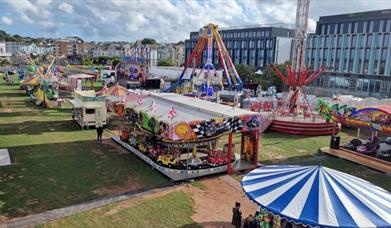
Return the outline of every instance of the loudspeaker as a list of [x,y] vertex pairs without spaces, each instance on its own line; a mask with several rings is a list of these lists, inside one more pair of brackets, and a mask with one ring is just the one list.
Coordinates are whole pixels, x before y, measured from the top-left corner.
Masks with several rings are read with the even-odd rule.
[[331,136],[330,144],[330,148],[333,149],[339,149],[340,145],[340,136],[334,135]]

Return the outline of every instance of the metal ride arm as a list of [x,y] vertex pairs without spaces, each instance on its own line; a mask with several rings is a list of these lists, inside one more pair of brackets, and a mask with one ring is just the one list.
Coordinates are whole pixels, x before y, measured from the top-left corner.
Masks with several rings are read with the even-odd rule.
[[[168,88],[162,91],[165,92],[169,92],[175,89],[182,84],[183,80],[183,78],[189,66],[193,61],[194,56],[196,59],[196,61],[194,63],[194,69],[195,69],[199,60],[201,55],[200,53],[199,53],[201,49],[201,53],[205,44],[205,40],[202,36],[198,41],[195,47],[191,53],[184,66],[184,68],[179,78],[178,82],[175,83]],[[191,76],[190,75],[190,80],[191,80],[193,76],[193,72]]]
[[[228,73],[228,69],[227,68],[226,63],[222,55],[222,52],[221,47],[219,42],[216,42],[216,45],[219,58],[222,65],[224,69],[224,71]],[[228,86],[231,87],[232,85],[231,79],[227,73],[226,79],[227,77]],[[214,36],[216,36],[217,31],[212,31],[214,32]],[[223,81],[221,84],[223,85]]]
[[[222,40],[221,36],[217,33],[216,36],[216,43],[219,42],[220,42],[223,53],[223,58],[225,54],[229,64],[232,69],[237,81],[237,85],[235,84],[236,89],[241,90],[243,86],[243,84],[239,76],[233,63],[231,58],[229,57],[228,52]],[[228,75],[228,72],[227,73]]]
[[282,80],[285,84],[290,85],[290,81],[288,79],[277,67],[272,64],[270,64],[269,67],[277,76],[278,77]]

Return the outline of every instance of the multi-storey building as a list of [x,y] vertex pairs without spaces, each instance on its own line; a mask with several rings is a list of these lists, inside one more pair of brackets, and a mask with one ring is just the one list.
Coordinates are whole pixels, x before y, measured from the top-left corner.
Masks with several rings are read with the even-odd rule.
[[174,65],[178,67],[183,65],[185,60],[185,46],[183,41],[181,41],[175,44],[171,43],[169,43],[159,44],[158,48],[157,49],[157,60],[171,60]]
[[84,54],[84,41],[81,39],[77,37],[67,37],[67,38],[59,40],[58,39],[55,43],[56,45],[56,55],[59,56],[79,56]]
[[6,43],[4,41],[0,41],[0,59],[4,58],[8,58],[12,55],[8,52],[7,53]]
[[[231,57],[235,65],[236,64],[244,64],[251,65],[258,68],[265,67],[272,63],[283,63],[290,60],[292,47],[292,42],[294,34],[294,30],[281,27],[266,27],[258,26],[258,27],[226,29],[220,29],[220,34]],[[198,40],[199,32],[190,32],[190,39],[185,41],[185,59],[188,59]],[[218,58],[215,46],[212,54],[214,55],[213,62],[216,66],[218,62]],[[202,62],[205,62],[206,58],[205,50]]]
[[391,30],[391,9],[387,10],[383,10],[328,16],[320,17],[316,27],[316,33],[308,35],[306,59],[307,65],[311,66],[313,70],[321,67],[325,67],[325,72],[320,75],[309,87],[310,92],[319,95],[330,95],[334,93],[349,94],[361,96],[391,97],[391,38],[390,34]]

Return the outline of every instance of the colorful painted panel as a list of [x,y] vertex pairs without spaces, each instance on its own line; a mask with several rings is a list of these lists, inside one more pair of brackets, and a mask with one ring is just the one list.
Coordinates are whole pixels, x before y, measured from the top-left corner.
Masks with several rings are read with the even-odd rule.
[[357,109],[353,107],[348,107],[347,105],[343,105],[335,104],[331,105],[326,102],[322,100],[318,100],[318,110],[319,114],[326,118],[327,120],[331,120],[348,126],[354,126],[360,128],[367,128],[374,131],[381,131],[387,133],[391,133],[391,115],[389,111],[390,107],[379,106]]

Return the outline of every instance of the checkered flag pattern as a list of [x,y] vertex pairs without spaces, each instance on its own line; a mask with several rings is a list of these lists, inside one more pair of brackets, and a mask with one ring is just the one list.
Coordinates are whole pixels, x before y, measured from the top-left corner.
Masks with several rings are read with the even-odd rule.
[[192,128],[197,138],[201,138],[205,136],[206,135],[205,132],[206,134],[205,130],[204,123],[199,123],[197,124],[191,125]]
[[237,132],[242,130],[242,121],[238,118],[227,118],[223,120],[223,122],[213,127],[210,126],[211,122],[212,121],[206,121],[204,122],[191,125],[192,128],[197,138],[201,138],[207,136],[211,133],[213,134],[220,133],[227,131]]

